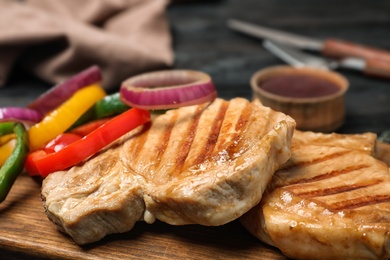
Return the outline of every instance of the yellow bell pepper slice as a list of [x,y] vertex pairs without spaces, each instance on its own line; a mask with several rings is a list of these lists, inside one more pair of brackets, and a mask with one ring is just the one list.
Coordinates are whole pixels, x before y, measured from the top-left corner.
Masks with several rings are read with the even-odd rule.
[[16,138],[14,139],[12,139],[0,146],[0,167],[2,166],[11,154],[16,144]]
[[28,135],[30,142],[30,151],[36,150],[42,147],[57,136],[65,131],[97,101],[103,98],[107,94],[99,84],[93,84],[75,92],[70,98],[57,108],[47,114],[42,120],[42,121],[32,126],[28,131]]
[[13,132],[12,134],[8,134],[1,136],[0,137],[0,145],[2,145],[6,143],[12,139],[15,139],[16,137],[16,136]]

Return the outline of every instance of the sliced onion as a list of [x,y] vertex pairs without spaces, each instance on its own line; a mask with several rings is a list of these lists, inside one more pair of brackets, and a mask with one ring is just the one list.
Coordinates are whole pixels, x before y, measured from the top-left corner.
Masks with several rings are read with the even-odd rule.
[[54,86],[40,96],[27,106],[27,107],[38,111],[43,114],[45,114],[51,111],[57,107],[74,94],[78,90],[94,83],[100,82],[102,80],[101,69],[97,66],[93,66],[86,69],[65,81]]
[[210,76],[207,74],[202,72],[189,70],[168,70],[166,71],[162,71],[147,73],[130,78],[123,82],[120,91],[121,101],[130,106],[148,110],[159,109],[167,109],[204,103],[216,99],[217,93]]
[[24,121],[34,123],[40,122],[43,118],[43,114],[35,110],[26,108],[18,107],[3,107],[5,108],[0,108],[0,122],[3,121]]

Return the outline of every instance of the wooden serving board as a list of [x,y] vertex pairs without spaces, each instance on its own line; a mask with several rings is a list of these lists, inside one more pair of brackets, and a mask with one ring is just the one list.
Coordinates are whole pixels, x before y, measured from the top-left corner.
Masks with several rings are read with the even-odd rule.
[[[171,226],[157,221],[151,225],[141,222],[137,223],[133,229],[127,233],[111,235],[96,243],[85,246],[77,246],[72,239],[58,231],[45,215],[40,197],[40,183],[22,173],[17,180],[6,200],[0,206],[0,259],[133,259],[265,259],[286,259],[278,249],[266,245],[252,236],[236,221],[220,227],[206,227],[197,225],[181,226]],[[380,143],[378,152],[380,159],[390,163],[390,145]]]

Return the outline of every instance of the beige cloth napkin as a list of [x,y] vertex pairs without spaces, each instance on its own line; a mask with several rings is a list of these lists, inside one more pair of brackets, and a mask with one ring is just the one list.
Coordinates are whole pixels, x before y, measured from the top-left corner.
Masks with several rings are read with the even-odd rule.
[[0,0],[0,86],[4,85],[16,62],[39,78],[54,84],[60,82],[82,70],[94,64],[99,65],[103,72],[103,86],[107,89],[117,88],[123,80],[130,76],[147,71],[166,68],[173,64],[173,56],[169,26],[166,16],[166,9],[169,4],[168,0],[28,0],[24,1]]

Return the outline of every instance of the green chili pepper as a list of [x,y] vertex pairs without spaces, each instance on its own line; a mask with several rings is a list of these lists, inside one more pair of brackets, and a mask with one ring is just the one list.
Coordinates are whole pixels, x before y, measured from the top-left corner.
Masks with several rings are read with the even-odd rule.
[[95,103],[94,108],[95,106],[95,114],[96,118],[94,119],[98,119],[107,117],[119,114],[129,109],[129,106],[125,105],[120,99],[120,93],[115,93],[111,95],[107,95],[106,97],[99,101]]
[[86,112],[75,122],[71,129],[77,126],[79,126],[93,120],[104,118],[120,114],[129,109],[129,106],[125,105],[120,99],[120,93],[119,92],[109,95],[98,101]]
[[15,123],[13,122],[3,122],[5,123],[0,123],[0,136],[1,136],[12,133],[15,131],[13,130]]
[[25,161],[29,150],[28,143],[28,137],[27,132],[23,124],[18,122],[7,122],[0,124],[0,136],[14,132],[16,136],[16,145],[8,159],[4,163],[0,170],[0,203],[4,201],[17,177],[23,170]]

